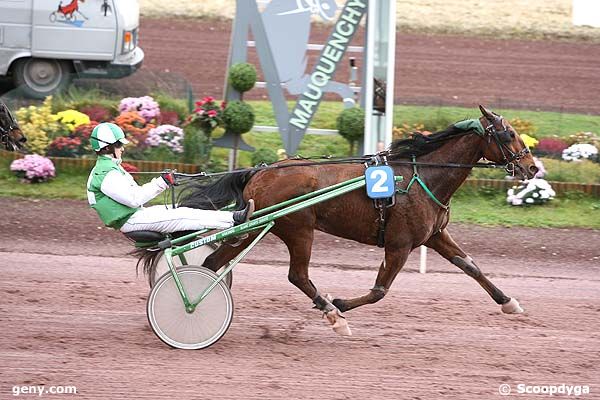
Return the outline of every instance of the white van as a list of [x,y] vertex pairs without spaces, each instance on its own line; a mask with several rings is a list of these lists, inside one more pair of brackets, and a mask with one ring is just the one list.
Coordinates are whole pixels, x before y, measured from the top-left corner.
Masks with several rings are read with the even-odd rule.
[[72,77],[119,78],[132,74],[141,66],[144,56],[142,49],[138,47],[139,5],[137,0],[0,0],[0,76],[10,76],[15,84],[29,97],[42,98],[66,87]]

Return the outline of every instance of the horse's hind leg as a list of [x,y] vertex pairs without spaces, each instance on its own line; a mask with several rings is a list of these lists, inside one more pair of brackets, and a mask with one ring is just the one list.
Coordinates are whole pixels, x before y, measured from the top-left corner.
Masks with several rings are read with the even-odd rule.
[[517,300],[507,296],[490,281],[483,273],[475,263],[472,258],[465,253],[454,241],[446,229],[433,236],[425,243],[426,246],[432,248],[442,256],[458,267],[469,276],[476,280],[492,298],[496,303],[500,305],[504,313],[519,313],[524,312]]
[[292,234],[279,234],[278,236],[283,240],[287,247],[290,254],[290,266],[288,276],[289,281],[297,287],[310,298],[311,298],[316,307],[324,313],[335,332],[342,335],[351,335],[350,329],[345,319],[340,312],[331,302],[327,296],[322,296],[309,278],[308,269],[311,255],[314,232],[311,228],[298,229],[291,229]]
[[386,246],[384,260],[381,264],[379,270],[374,287],[370,291],[367,295],[351,299],[341,299],[337,298],[333,300],[333,304],[343,312],[367,304],[371,304],[380,300],[384,297],[391,286],[395,278],[405,263],[411,250],[409,246],[397,247],[390,247]]

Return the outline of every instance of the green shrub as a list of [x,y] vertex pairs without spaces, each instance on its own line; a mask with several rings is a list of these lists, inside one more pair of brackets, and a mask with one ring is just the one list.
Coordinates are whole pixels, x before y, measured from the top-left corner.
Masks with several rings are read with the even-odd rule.
[[264,162],[264,163],[269,164],[276,162],[278,159],[277,153],[273,150],[268,148],[261,148],[253,152],[251,160],[253,165],[257,165]]
[[255,68],[252,64],[246,63],[240,63],[232,65],[229,71],[228,78],[230,84],[237,92],[243,93],[253,88],[256,83],[257,79],[257,72]]
[[184,129],[184,134],[185,132],[183,143],[184,150],[183,155],[183,162],[187,163],[196,164],[201,164],[203,160],[202,156],[204,155],[205,149],[205,139],[203,133],[197,128],[191,125],[187,125]]
[[340,135],[350,143],[350,150],[351,156],[354,151],[354,144],[363,137],[364,133],[365,111],[361,108],[356,107],[344,109],[337,118],[337,128]]
[[600,183],[600,165],[591,161],[587,160],[579,162],[569,162],[547,158],[543,158],[542,161],[548,174],[543,178],[549,181],[591,183]]
[[119,98],[110,97],[100,90],[96,88],[90,89],[81,89],[71,85],[68,90],[52,97],[52,112],[55,113],[70,109],[80,110],[85,107],[94,106],[101,106],[110,110],[113,114],[117,112],[117,107],[119,103]]
[[239,101],[232,101],[227,106],[223,112],[222,118],[226,129],[226,131],[236,134],[242,134],[250,131],[254,125],[255,115],[251,106],[245,102]]

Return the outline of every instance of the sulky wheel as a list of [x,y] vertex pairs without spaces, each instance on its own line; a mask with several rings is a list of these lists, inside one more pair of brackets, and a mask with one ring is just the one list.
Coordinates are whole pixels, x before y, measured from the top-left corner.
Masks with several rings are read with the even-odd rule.
[[[150,325],[155,334],[165,343],[173,347],[181,349],[200,349],[208,347],[218,341],[227,331],[231,323],[233,315],[233,301],[230,290],[223,281],[219,282],[202,302],[191,313],[187,312],[172,275],[166,273],[156,283],[150,293],[147,303],[147,314]],[[195,302],[205,289],[218,279],[216,274],[207,268],[195,266],[187,266],[178,268],[178,275],[190,301]]]
[[[188,265],[203,265],[205,259],[215,251],[219,246],[215,244],[208,244],[191,250],[185,253],[184,255]],[[159,255],[154,262],[154,266],[151,270],[155,272],[149,278],[150,287],[152,288],[157,280],[161,278],[166,273],[170,271],[163,253]],[[233,271],[231,271],[224,279],[230,289],[232,285]],[[182,265],[182,260],[176,255],[173,259],[175,266],[178,270]]]

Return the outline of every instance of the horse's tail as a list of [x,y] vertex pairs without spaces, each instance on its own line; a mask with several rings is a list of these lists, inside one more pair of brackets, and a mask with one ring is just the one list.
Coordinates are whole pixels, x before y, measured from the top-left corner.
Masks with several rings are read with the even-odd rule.
[[156,250],[149,250],[141,248],[137,248],[128,254],[138,258],[138,261],[136,265],[136,274],[138,274],[140,266],[142,266],[143,273],[147,278],[151,287],[154,280],[154,276],[156,272],[157,258],[164,252]]
[[[228,174],[213,183],[205,184],[189,184],[179,193],[179,206],[201,209],[220,209],[230,204],[235,202],[235,209],[242,209],[246,206],[243,197],[243,191],[246,185],[254,173],[254,171],[240,172]],[[163,253],[162,251],[139,248],[132,251],[130,254],[138,258],[135,272],[139,272],[140,267],[151,284],[155,277],[158,259]],[[178,232],[173,234],[174,238],[191,232]]]
[[244,171],[228,174],[213,183],[205,184],[188,184],[182,191],[179,196],[179,206],[202,209],[210,209],[217,210],[235,202],[235,209],[240,210],[245,207],[245,202],[243,198],[243,191],[248,182],[256,171]]

